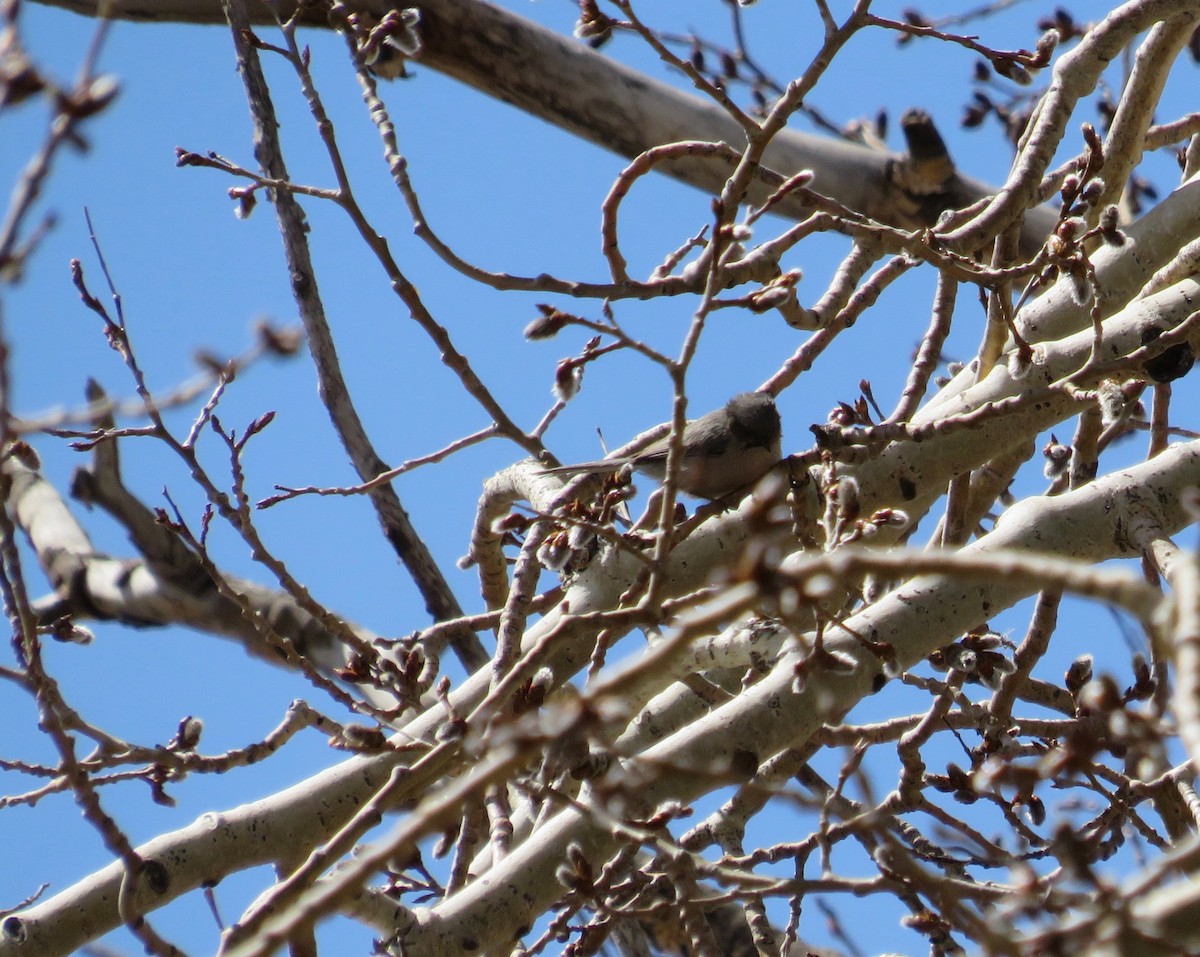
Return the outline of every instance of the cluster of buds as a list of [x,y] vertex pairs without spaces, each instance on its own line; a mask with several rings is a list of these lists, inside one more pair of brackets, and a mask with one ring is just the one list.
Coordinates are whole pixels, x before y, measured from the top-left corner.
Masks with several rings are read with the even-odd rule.
[[596,0],[578,0],[580,12],[573,31],[575,37],[586,41],[592,48],[598,48],[604,44],[611,38],[614,27],[618,25],[617,21],[600,11]]
[[972,630],[957,641],[938,650],[928,657],[928,661],[937,669],[959,673],[969,683],[977,683],[996,691],[1004,677],[1015,672],[1015,666],[1003,649],[1012,649],[1012,643],[997,633],[985,628]]
[[391,10],[377,20],[369,14],[351,11],[340,3],[332,7],[330,16],[337,26],[345,26],[353,37],[358,54],[363,64],[375,75],[388,80],[410,77],[405,67],[408,60],[419,55],[422,49],[422,42],[418,30],[421,12],[415,8],[397,9]]
[[[1150,698],[1157,686],[1149,666],[1139,655],[1133,658],[1134,683],[1122,692],[1111,675],[1094,676],[1092,657],[1085,654],[1072,663],[1064,676],[1064,687],[1075,703],[1076,722],[1058,739],[1041,743],[1034,749],[1040,753],[1036,761],[1022,763],[1010,759],[1016,748],[1008,731],[987,746],[972,753],[978,767],[971,776],[957,769],[940,782],[939,790],[955,793],[959,799],[968,794],[979,795],[1005,787],[1013,789],[1010,806],[1023,806],[1036,826],[1045,822],[1046,810],[1034,791],[1041,782],[1060,782],[1065,778],[1091,775],[1098,756],[1106,752],[1125,762],[1133,774],[1148,781],[1167,762],[1162,750],[1163,735],[1154,716],[1129,709],[1129,704]],[[1118,826],[1104,839],[1089,843],[1088,860],[1099,860],[1114,852],[1122,840]]]
[[1121,246],[1127,241],[1118,224],[1118,211],[1112,204],[1098,211],[1097,226],[1088,229],[1087,217],[1095,211],[1106,191],[1105,182],[1099,175],[1105,163],[1102,140],[1092,125],[1085,123],[1082,129],[1086,146],[1085,152],[1076,162],[1077,170],[1066,176],[1060,188],[1062,207],[1059,220],[1042,253],[1045,264],[1038,276],[1038,284],[1046,285],[1062,275],[1069,277],[1074,298],[1081,307],[1093,303],[1096,282],[1095,271],[1087,254],[1086,243],[1096,237],[1108,245]]
[[1056,481],[1065,476],[1069,468],[1073,455],[1073,448],[1060,442],[1052,432],[1048,443],[1043,447],[1042,452],[1044,459],[1043,473],[1044,477],[1051,481]]
[[835,548],[872,538],[883,528],[901,529],[910,523],[909,515],[901,509],[888,507],[879,509],[866,516],[861,516],[858,481],[849,475],[838,475],[832,466],[827,469],[821,489],[825,505],[821,521],[825,536],[825,549],[829,551]]
[[389,649],[389,653],[381,654],[374,648],[363,648],[350,655],[347,664],[336,671],[337,678],[352,684],[371,686],[389,691],[405,706],[416,706],[424,695],[432,686],[438,671],[438,656],[429,653],[426,644],[420,641],[420,633],[416,632],[402,639],[378,639],[378,645]]
[[[606,350],[600,349],[601,336],[594,336],[586,343],[579,355],[560,360],[556,366],[552,393],[557,400],[564,403],[568,402],[577,395],[582,385],[584,371],[588,364],[603,355]],[[529,335],[528,328],[525,333]]]
[[1039,25],[1043,33],[1033,51],[991,51],[985,60],[977,61],[974,68],[973,80],[977,87],[972,95],[972,100],[965,108],[961,124],[968,129],[981,127],[989,115],[995,116],[1003,126],[1006,137],[1014,146],[1018,144],[1042,96],[1027,90],[1018,90],[1004,101],[999,101],[983,91],[983,87],[994,87],[997,74],[1022,87],[1029,87],[1035,73],[1049,64],[1052,54],[1062,40],[1075,36],[1075,26],[1068,16],[1064,19],[1044,20]]
[[[553,516],[557,527],[548,534],[538,547],[536,557],[543,567],[561,574],[573,574],[587,566],[598,551],[602,540],[612,533],[618,521],[626,517],[625,503],[637,493],[631,482],[632,469],[626,467],[602,477],[595,495],[577,497],[556,509]],[[504,545],[521,546],[524,535],[536,519],[532,516],[513,511],[492,525],[493,532],[501,536]]]

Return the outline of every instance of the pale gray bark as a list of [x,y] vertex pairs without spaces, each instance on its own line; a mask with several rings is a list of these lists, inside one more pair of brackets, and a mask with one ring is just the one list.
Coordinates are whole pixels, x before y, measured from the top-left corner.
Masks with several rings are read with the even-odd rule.
[[[479,0],[418,0],[408,5],[421,10],[420,34],[424,48],[416,61],[556,125],[571,134],[630,158],[658,145],[685,140],[723,142],[739,149],[746,145],[742,127],[718,105],[644,75],[572,39],[561,36],[515,14]],[[913,200],[889,179],[889,169],[902,157],[847,142],[785,129],[776,134],[765,155],[763,164],[786,176],[807,168],[814,173],[813,188],[846,206],[885,223],[910,228],[933,225],[932,217],[918,213]],[[115,0],[105,8],[116,18],[155,22],[225,23],[219,0]],[[707,192],[719,192],[730,169],[720,161],[684,158],[661,167],[663,171]],[[994,192],[994,188],[958,173],[935,204],[925,198],[927,207],[958,208]],[[1054,226],[1055,215],[1047,209],[1030,210],[1022,233],[1025,248],[1035,249]],[[93,17],[98,6],[90,0],[39,0]],[[380,17],[394,6],[384,0],[367,0],[354,7]],[[776,211],[801,218],[809,211],[796,200],[785,200]],[[274,22],[264,4],[250,4],[252,20],[262,25]],[[304,13],[301,19],[312,28],[329,28],[320,13]],[[762,185],[752,188],[751,199],[761,201],[768,193]],[[292,8],[285,3],[280,8],[288,16]]]
[[[1200,444],[1193,440],[1059,496],[1032,496],[1006,510],[992,533],[956,553],[959,567],[909,578],[825,633],[828,649],[851,667],[795,677],[812,646],[809,581],[877,563],[881,573],[904,577],[880,555],[854,549],[826,554],[790,539],[777,573],[793,582],[798,610],[772,635],[746,627],[755,585],[737,576],[671,626],[662,642],[624,669],[603,672],[585,688],[590,706],[623,706],[613,738],[640,786],[631,815],[653,813],[657,801],[687,801],[720,786],[717,778],[689,771],[753,767],[798,748],[891,677],[853,635],[888,644],[904,669],[1040,587],[1074,589],[1096,598],[1126,599],[1145,620],[1159,604],[1138,576],[1092,570],[1091,564],[1143,551],[1131,529],[1148,525],[1165,538],[1194,521],[1187,494],[1200,483]],[[579,786],[579,806],[537,818],[529,806],[515,809],[512,852],[477,857],[477,879],[429,909],[394,906],[365,889],[381,864],[447,824],[447,794],[477,798],[527,757],[498,747],[493,754],[474,750],[492,727],[511,735],[536,734],[511,717],[515,691],[537,673],[549,697],[547,716],[569,713],[575,693],[554,694],[587,667],[601,626],[614,633],[659,625],[654,617],[594,620],[618,607],[647,569],[626,551],[602,548],[590,565],[565,581],[563,600],[523,632],[520,661],[507,676],[480,670],[449,694],[448,707],[479,737],[468,746],[448,730],[447,709],[440,704],[404,723],[395,739],[415,752],[355,758],[262,801],[210,815],[146,844],[138,853],[163,865],[167,885],[139,887],[133,902],[147,912],[234,871],[272,862],[289,871],[348,826],[370,827],[384,809],[406,812],[394,835],[278,901],[281,884],[267,891],[248,938],[230,942],[227,955],[266,954],[277,938],[339,908],[375,925],[413,957],[505,947],[564,893],[556,871],[574,844],[598,867],[618,845],[609,812],[592,784]],[[1167,198],[1129,231],[1127,243],[1095,252],[1103,336],[1095,337],[1088,308],[1064,281],[1021,310],[1017,326],[1035,345],[1031,361],[966,369],[877,449],[838,463],[838,476],[855,479],[861,516],[889,507],[919,518],[943,495],[949,483],[1002,460],[1013,468],[1038,434],[1096,406],[1094,389],[1105,375],[1139,379],[1144,369],[1120,362],[1161,332],[1200,350],[1195,247],[1200,189],[1194,181]],[[741,130],[724,112],[502,11],[471,0],[442,0],[423,6],[424,63],[628,156],[678,138],[739,141]],[[14,465],[13,511],[61,593],[61,611],[86,611],[135,623],[192,622],[249,640],[239,609],[218,595],[180,593],[197,568],[113,489],[92,496],[121,511],[147,561],[121,562],[95,554],[85,532],[34,472]],[[0,956],[68,954],[121,922],[116,903],[124,870],[117,863],[4,921]],[[784,173],[811,167],[817,189],[881,220],[916,225],[898,206],[882,154],[784,131],[766,161]],[[673,549],[657,600],[661,605],[697,590],[745,560],[748,544],[764,525],[754,501],[708,522]],[[502,606],[508,589],[506,556],[492,522],[520,498],[546,509],[559,489],[532,463],[522,463],[489,484],[477,534],[489,599]],[[119,17],[214,22],[220,10],[211,0],[123,0],[114,6]],[[761,663],[761,679],[714,705],[680,683],[695,672]],[[1173,888],[1134,910],[1134,921],[1175,934],[1195,909],[1194,895]],[[815,523],[822,517],[818,486],[830,473],[821,464],[796,477],[793,519]],[[704,190],[719,191],[728,167],[685,161],[671,171]],[[1179,1],[1143,4],[1143,20],[1179,11]],[[993,220],[1012,212],[1014,191],[991,208]],[[1049,227],[1039,212],[1027,235],[1040,239]],[[269,597],[235,581],[267,613]],[[1148,626],[1164,641],[1171,629],[1158,619]],[[93,7],[64,0],[60,5],[90,14]],[[1092,360],[1100,367],[1066,382]],[[1041,169],[1018,188],[1033,189]],[[311,622],[288,625],[302,635]]]

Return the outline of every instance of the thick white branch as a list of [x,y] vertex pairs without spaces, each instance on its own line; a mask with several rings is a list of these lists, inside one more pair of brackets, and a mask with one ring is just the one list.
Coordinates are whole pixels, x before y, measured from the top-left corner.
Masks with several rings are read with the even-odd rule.
[[[801,655],[787,654],[763,681],[643,754],[637,764],[641,798],[649,808],[660,800],[693,800],[713,784],[709,774],[689,774],[677,769],[729,767],[740,753],[756,755],[760,761],[785,748],[800,746],[826,722],[840,716],[888,680],[880,665],[855,639],[843,634],[832,639],[830,649],[857,662],[852,673],[820,673],[797,690],[793,670]],[[993,533],[962,552],[968,555],[1007,549],[1031,550],[1092,563],[1132,552],[1121,532],[1139,508],[1153,512],[1164,529],[1173,534],[1193,520],[1180,503],[1185,490],[1200,483],[1200,441],[1174,447],[1153,460],[1106,477],[1067,495],[1026,500],[1006,513]],[[597,867],[616,847],[616,836],[585,814],[573,809],[559,813],[480,880],[437,907],[417,912],[418,924],[404,937],[405,953],[417,957],[459,956],[466,941],[482,951],[505,945],[563,892],[554,875],[570,844],[576,844]],[[926,576],[912,580],[846,622],[846,628],[875,641],[887,641],[897,650],[900,667],[909,667],[956,636],[1037,590],[1026,580],[961,580],[952,576]]]

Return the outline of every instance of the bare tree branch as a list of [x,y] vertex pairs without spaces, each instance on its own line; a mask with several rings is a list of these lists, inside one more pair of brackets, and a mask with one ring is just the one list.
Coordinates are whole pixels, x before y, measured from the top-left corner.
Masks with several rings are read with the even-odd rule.
[[[483,0],[440,0],[436,3],[414,2],[411,6],[421,11],[419,62],[605,148],[633,159],[653,147],[685,139],[727,143],[741,150],[746,138],[742,127],[718,105],[678,90]],[[814,173],[814,188],[848,207],[880,221],[910,229],[931,226],[940,210],[962,208],[995,190],[956,172],[937,194],[913,198],[893,182],[891,172],[900,157],[842,141],[784,129],[775,134],[763,158],[764,165],[785,175],[806,169]],[[225,20],[217,0],[119,0],[104,7],[107,16],[141,21],[217,23]],[[707,192],[719,192],[729,172],[723,163],[684,157],[661,169]],[[1033,209],[1027,214],[1023,244],[1034,250],[1053,227],[1052,213]],[[93,17],[99,8],[87,0],[48,0],[53,4]],[[811,210],[800,200],[784,199],[775,211],[801,219]],[[276,22],[264,4],[249,5],[250,21],[261,24]],[[315,11],[300,10],[299,18],[307,27],[328,28],[328,21]],[[355,7],[381,18],[392,8],[382,0],[371,0]],[[748,196],[752,202],[764,202],[769,191],[756,185]],[[290,18],[294,10],[281,4],[278,15]]]

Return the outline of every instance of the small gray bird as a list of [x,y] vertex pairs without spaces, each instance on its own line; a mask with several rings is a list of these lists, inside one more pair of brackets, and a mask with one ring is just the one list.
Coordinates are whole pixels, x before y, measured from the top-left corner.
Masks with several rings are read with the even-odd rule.
[[[725,406],[687,423],[683,435],[683,451],[678,478],[678,490],[700,498],[719,499],[757,480],[781,460],[781,421],[772,396],[762,392],[749,392],[733,396]],[[544,470],[552,474],[613,473],[628,464],[662,482],[666,473],[668,438],[664,437],[637,454]]]

